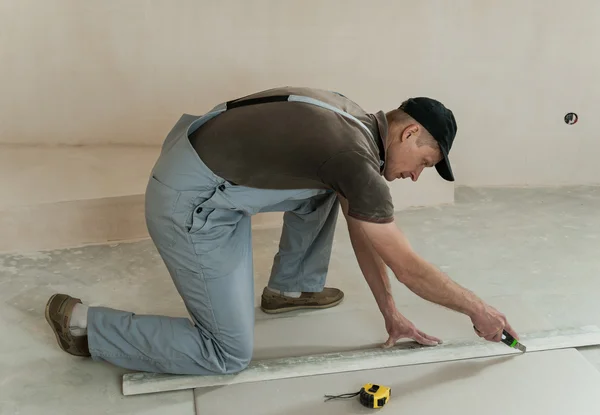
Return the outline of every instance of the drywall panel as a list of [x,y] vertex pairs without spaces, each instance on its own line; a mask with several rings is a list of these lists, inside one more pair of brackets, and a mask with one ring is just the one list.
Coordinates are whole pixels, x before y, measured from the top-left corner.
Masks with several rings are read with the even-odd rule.
[[128,196],[112,197],[40,204],[0,209],[0,252],[25,252],[73,247],[83,245],[135,240],[148,237],[144,213],[144,195],[132,195]]
[[26,206],[49,203],[138,195],[143,194],[152,168],[160,152],[160,146],[36,146],[0,145],[0,208]]
[[34,146],[0,145],[0,229],[0,252],[33,251],[145,238],[148,236],[144,214],[144,193],[149,174],[160,150],[159,146]]
[[128,373],[123,376],[123,395],[149,394],[159,392],[258,382],[291,378],[334,374],[413,365],[466,360],[479,358],[496,357],[551,350],[586,347],[600,345],[600,328],[593,326],[524,334],[520,340],[527,345],[522,351],[508,347],[501,343],[492,343],[479,340],[462,342],[451,341],[435,347],[418,347],[412,343],[405,343],[391,350],[385,350],[378,347],[351,351],[276,359],[254,362],[243,371],[235,375],[212,376],[186,376],[167,374]]
[[280,414],[303,415],[367,414],[374,411],[361,406],[357,398],[329,401],[325,403],[324,395],[337,395],[357,391],[366,383],[377,383],[390,387],[392,392],[390,401],[383,409],[387,413],[412,414],[476,415],[484,413],[488,415],[504,415],[508,413],[520,413],[554,415],[572,414],[585,415],[596,415],[600,410],[600,395],[596,392],[600,386],[600,374],[580,353],[573,349],[532,353],[509,357],[490,358],[393,368],[235,385],[195,390],[196,414],[221,414],[270,415]]

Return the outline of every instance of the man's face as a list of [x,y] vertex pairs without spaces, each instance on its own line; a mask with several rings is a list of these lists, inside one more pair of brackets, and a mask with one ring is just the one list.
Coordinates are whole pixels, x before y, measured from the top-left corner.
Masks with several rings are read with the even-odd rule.
[[384,172],[384,176],[388,181],[392,181],[396,179],[404,179],[409,178],[414,181],[417,181],[424,168],[435,166],[442,158],[442,154],[437,146],[433,147],[426,145],[419,146],[417,141],[422,131],[418,128],[407,128],[399,133],[399,138],[393,141],[387,150],[386,164]]

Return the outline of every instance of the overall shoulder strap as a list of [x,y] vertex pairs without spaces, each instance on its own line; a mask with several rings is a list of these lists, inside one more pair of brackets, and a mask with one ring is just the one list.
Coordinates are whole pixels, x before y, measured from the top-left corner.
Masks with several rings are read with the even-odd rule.
[[367,132],[370,137],[374,139],[373,135],[367,126],[355,117],[340,109],[331,105],[316,99],[304,96],[294,95],[276,95],[274,96],[245,99],[244,98],[236,100],[229,101],[226,103],[225,110],[228,110],[245,106],[275,102],[301,102],[321,107],[335,112],[351,120],[356,123]]

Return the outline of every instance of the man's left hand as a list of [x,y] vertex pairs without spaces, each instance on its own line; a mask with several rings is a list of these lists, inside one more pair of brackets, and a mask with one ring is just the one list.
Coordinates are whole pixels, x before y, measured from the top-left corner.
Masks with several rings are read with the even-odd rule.
[[398,340],[404,338],[410,338],[423,345],[434,346],[442,343],[442,340],[427,334],[417,329],[414,324],[404,317],[401,313],[396,310],[389,317],[385,316],[385,321],[386,329],[389,335],[387,342],[383,346],[383,348],[389,348],[395,345]]

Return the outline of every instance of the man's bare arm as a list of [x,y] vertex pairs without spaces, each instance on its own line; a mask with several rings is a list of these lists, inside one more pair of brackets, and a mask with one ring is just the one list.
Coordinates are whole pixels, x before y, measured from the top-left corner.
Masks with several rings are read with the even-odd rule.
[[456,283],[445,274],[419,256],[412,248],[404,235],[394,222],[385,224],[373,223],[355,220],[356,226],[363,231],[375,251],[383,261],[394,273],[397,279],[405,285],[413,292],[422,298],[469,316],[473,324],[477,328],[479,336],[491,341],[500,341],[504,328],[516,338],[519,337],[508,323],[504,315],[484,302],[472,292]]
[[446,307],[469,316],[476,315],[482,311],[485,305],[475,294],[454,282],[445,274],[419,256],[412,248],[404,235],[394,222],[385,224],[380,224],[364,222],[360,222],[360,227],[365,233],[376,251],[394,273],[399,281],[406,285],[414,293],[427,300]]
[[390,279],[387,273],[387,267],[385,263],[377,253],[357,220],[348,216],[348,202],[344,197],[338,196],[347,223],[352,245],[360,268],[373,294],[381,312],[385,316],[390,316],[396,309],[395,303],[391,293]]
[[348,216],[348,203],[343,197],[339,196],[340,202],[347,222],[352,245],[362,272],[373,294],[385,321],[385,326],[389,336],[383,347],[392,347],[399,339],[410,338],[422,344],[429,345],[436,345],[442,343],[440,339],[423,332],[415,327],[412,323],[397,310],[391,291],[390,279],[387,273],[387,266],[372,245],[357,219]]

